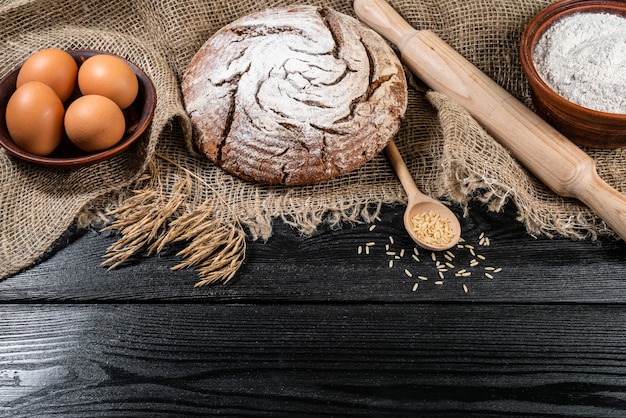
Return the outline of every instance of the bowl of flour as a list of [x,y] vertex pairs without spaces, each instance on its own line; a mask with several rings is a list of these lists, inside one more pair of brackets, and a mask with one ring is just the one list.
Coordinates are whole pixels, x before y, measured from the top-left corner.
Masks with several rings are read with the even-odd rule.
[[521,40],[520,53],[522,68],[529,84],[532,101],[536,111],[569,139],[582,146],[598,148],[618,148],[626,146],[626,1],[563,0],[553,4],[540,12],[528,23]]

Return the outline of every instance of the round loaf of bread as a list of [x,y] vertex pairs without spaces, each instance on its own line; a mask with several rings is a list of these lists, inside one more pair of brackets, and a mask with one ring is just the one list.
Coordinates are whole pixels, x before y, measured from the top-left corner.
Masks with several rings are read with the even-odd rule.
[[398,131],[407,107],[407,85],[401,62],[382,37],[353,18],[325,7],[296,6],[271,8],[241,18],[217,31],[198,51],[191,61],[182,81],[182,91],[186,109],[193,123],[195,144],[210,160],[230,173],[243,179],[270,184],[301,185],[322,182],[351,171],[367,162],[380,152]]

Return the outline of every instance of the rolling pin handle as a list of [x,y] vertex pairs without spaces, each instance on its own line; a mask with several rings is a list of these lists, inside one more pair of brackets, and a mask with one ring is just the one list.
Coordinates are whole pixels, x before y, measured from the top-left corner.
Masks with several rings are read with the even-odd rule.
[[404,42],[418,31],[414,28],[405,20],[404,20],[394,8],[384,0],[354,0],[353,5],[355,11],[358,17],[364,21],[374,30],[394,44],[400,47]]
[[626,241],[626,196],[613,188],[598,176],[597,172],[593,171],[587,178],[581,181],[578,187],[581,189],[577,194],[579,199],[591,209],[620,237]]

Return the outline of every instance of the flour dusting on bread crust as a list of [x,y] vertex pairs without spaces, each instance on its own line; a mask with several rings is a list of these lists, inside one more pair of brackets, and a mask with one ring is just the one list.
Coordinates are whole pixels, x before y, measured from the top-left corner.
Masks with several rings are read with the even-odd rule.
[[213,162],[232,174],[244,179],[271,184],[300,185],[321,182],[349,172],[367,162],[383,149],[397,132],[404,117],[407,104],[407,89],[405,76],[398,58],[383,38],[353,18],[324,7],[304,6],[265,9],[237,20],[216,32],[201,48],[193,58],[183,79],[182,88],[186,109],[193,121],[195,145]]

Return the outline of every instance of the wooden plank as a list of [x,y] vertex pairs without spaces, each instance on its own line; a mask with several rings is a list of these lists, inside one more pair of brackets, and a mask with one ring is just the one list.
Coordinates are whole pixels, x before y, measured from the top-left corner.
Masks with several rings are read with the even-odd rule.
[[[408,416],[419,412],[469,416],[512,414],[527,416],[623,416],[626,409],[626,307],[597,305],[415,304],[325,306],[321,305],[170,304],[0,305],[0,415],[16,417],[37,416],[115,416],[249,414],[280,416],[333,415]],[[19,376],[19,385],[14,384],[13,376]]]
[[[455,257],[442,285],[438,284],[438,271],[428,252],[420,251],[420,264],[411,258],[415,246],[404,233],[401,219],[402,207],[384,208],[381,220],[371,232],[369,225],[346,226],[336,230],[327,229],[310,237],[302,237],[285,225],[277,223],[275,236],[268,241],[250,244],[246,263],[232,283],[193,289],[197,277],[192,270],[173,272],[169,269],[180,261],[175,254],[181,247],[174,246],[158,256],[139,255],[124,267],[110,272],[99,266],[107,247],[115,241],[115,237],[90,231],[78,237],[76,241],[33,268],[0,282],[0,301],[9,302],[30,301],[76,302],[99,301],[191,301],[195,300],[320,302],[327,301],[369,301],[392,302],[435,301],[441,302],[466,301],[532,303],[551,302],[622,303],[626,298],[626,245],[621,241],[607,240],[597,242],[539,238],[530,237],[516,220],[513,209],[501,214],[488,213],[478,207],[473,207],[468,218],[463,219],[464,237],[485,260],[479,259],[466,248],[453,250]],[[472,277],[462,278],[454,276],[461,268],[472,272]],[[482,233],[491,239],[490,247],[478,245]],[[499,274],[483,269],[488,266],[503,269]],[[365,243],[375,243],[369,254],[365,254]],[[474,268],[468,267],[474,258],[480,263]],[[442,254],[437,254],[438,262],[446,262]],[[428,277],[426,282],[417,276]],[[489,280],[484,273],[493,275]]]

